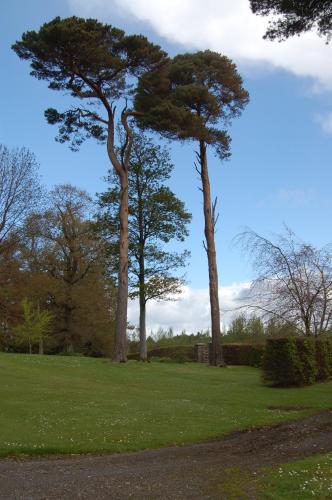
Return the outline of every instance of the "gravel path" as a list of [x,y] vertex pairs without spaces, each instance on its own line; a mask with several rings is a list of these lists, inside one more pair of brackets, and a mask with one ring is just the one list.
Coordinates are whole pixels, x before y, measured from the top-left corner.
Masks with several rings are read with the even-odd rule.
[[[0,460],[0,498],[6,500],[19,499],[30,500],[63,499],[144,499],[213,499],[228,498],[221,493],[225,470],[234,467],[251,473],[264,466],[275,465],[320,453],[332,452],[332,409],[306,418],[268,427],[233,433],[213,441],[179,447],[172,447],[133,453],[93,456],[55,457],[23,460],[9,459]],[[254,493],[248,493],[248,498],[255,498]]]

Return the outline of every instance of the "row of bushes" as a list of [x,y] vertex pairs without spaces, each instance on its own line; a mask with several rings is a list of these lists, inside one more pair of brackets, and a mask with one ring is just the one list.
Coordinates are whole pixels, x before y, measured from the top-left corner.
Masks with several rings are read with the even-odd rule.
[[264,345],[260,344],[255,345],[247,344],[223,344],[223,354],[225,363],[229,365],[246,365],[251,366],[258,367],[260,366],[264,351]]
[[[260,365],[264,350],[264,345],[234,344],[223,344],[223,353],[226,364],[233,365],[246,365],[258,367]],[[194,346],[169,346],[165,347],[150,349],[148,353],[148,359],[157,358],[177,362],[189,362],[196,361],[195,356],[195,351]],[[129,354],[128,359],[139,360],[139,353]]]
[[[165,347],[160,347],[148,350],[148,359],[150,360],[153,358],[158,358],[171,361],[183,363],[184,362],[190,362],[195,361],[194,356],[194,346],[169,346]],[[135,360],[139,360],[139,353],[129,354],[127,359]]]
[[298,386],[309,385],[319,381],[323,381],[332,376],[332,339],[328,338],[289,338],[267,339],[264,355],[262,361],[263,376],[266,383],[277,386]]

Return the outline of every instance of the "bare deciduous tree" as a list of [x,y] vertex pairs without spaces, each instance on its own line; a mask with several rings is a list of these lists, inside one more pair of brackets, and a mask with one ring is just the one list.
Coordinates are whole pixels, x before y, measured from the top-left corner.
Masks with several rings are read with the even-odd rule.
[[23,221],[31,210],[36,210],[36,206],[41,198],[41,188],[38,178],[38,166],[34,155],[29,150],[25,148],[9,150],[6,146],[0,145],[0,252],[4,249],[5,243],[15,236],[20,228]]
[[265,315],[278,318],[295,326],[301,334],[317,336],[332,329],[332,249],[330,245],[319,250],[310,244],[300,241],[290,229],[286,228],[285,235],[278,235],[275,242],[263,237],[253,231],[249,230],[239,236],[252,258],[258,276],[252,284],[251,304]]

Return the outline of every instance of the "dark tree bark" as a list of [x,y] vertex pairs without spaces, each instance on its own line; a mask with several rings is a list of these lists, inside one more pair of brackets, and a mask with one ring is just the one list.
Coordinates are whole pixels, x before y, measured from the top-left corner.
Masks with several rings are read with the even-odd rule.
[[44,354],[44,352],[43,339],[41,338],[39,342],[39,353],[40,355]]
[[146,362],[147,360],[147,354],[146,333],[146,304],[145,297],[140,296],[139,302],[140,310],[139,327],[140,349],[140,361]]
[[209,279],[209,289],[211,313],[211,324],[212,346],[210,358],[210,364],[216,366],[220,366],[224,365],[221,343],[220,316],[220,312],[218,290],[218,277],[215,242],[215,218],[211,200],[210,184],[207,161],[206,146],[205,142],[200,140],[199,162],[200,160],[200,172],[202,184],[203,202],[204,218],[205,226],[204,230],[205,236],[205,247],[208,259]]

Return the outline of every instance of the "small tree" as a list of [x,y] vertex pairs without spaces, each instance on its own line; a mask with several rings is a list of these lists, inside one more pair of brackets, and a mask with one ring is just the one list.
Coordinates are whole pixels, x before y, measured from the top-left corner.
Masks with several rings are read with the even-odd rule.
[[211,51],[205,51],[192,54],[177,55],[172,61],[167,62],[156,71],[143,75],[140,81],[139,91],[135,100],[136,108],[141,114],[138,118],[141,126],[152,128],[173,139],[194,141],[198,147],[196,154],[197,162],[196,169],[201,179],[201,188],[203,195],[204,228],[205,238],[204,246],[207,254],[208,262],[211,315],[212,350],[211,363],[215,365],[223,365],[221,345],[220,314],[218,290],[218,277],[215,238],[215,229],[217,221],[216,200],[212,200],[207,159],[207,147],[211,146],[221,161],[229,156],[230,137],[224,129],[232,118],[239,116],[248,101],[248,94],[242,85],[242,80],[233,63],[226,57]]
[[[126,339],[128,288],[128,168],[132,145],[132,133],[129,120],[135,115],[126,105],[134,92],[135,80],[146,71],[158,65],[165,55],[158,46],[151,44],[145,37],[136,35],[126,36],[123,31],[92,19],[85,19],[74,17],[63,19],[57,17],[51,21],[41,26],[39,32],[31,31],[24,33],[21,40],[14,43],[13,48],[20,58],[31,61],[31,75],[39,79],[48,81],[50,89],[66,92],[82,104],[70,108],[61,113],[52,108],[46,110],[45,115],[49,124],[59,124],[59,133],[57,140],[62,143],[70,140],[72,149],[77,150],[85,138],[93,138],[100,142],[106,142],[108,156],[119,178],[120,188],[120,210],[119,271],[116,319],[115,324],[115,345],[114,360],[122,362],[126,361]],[[123,105],[121,116],[121,125],[126,139],[118,152],[115,144],[116,104],[121,98]]]
[[328,42],[330,40],[332,29],[332,0],[292,0],[250,0],[251,7],[253,12],[265,16],[272,14],[276,16],[270,23],[264,38],[284,40],[295,35],[299,35],[312,29],[316,29],[318,34],[325,37]]
[[[147,358],[146,333],[146,304],[150,299],[164,300],[174,298],[174,295],[180,293],[183,280],[174,274],[176,270],[184,266],[188,252],[180,253],[165,251],[161,244],[166,244],[173,240],[183,241],[188,234],[187,226],[191,219],[191,214],[185,210],[184,205],[164,183],[170,178],[173,167],[170,160],[168,151],[154,144],[149,138],[135,133],[129,169],[129,268],[131,279],[131,298],[138,297],[140,309],[139,327],[140,337],[140,359],[145,362]],[[110,253],[118,243],[119,227],[118,223],[119,197],[119,186],[116,178],[111,172],[108,180],[112,184],[107,192],[100,194],[99,203],[102,210],[99,219],[101,228],[110,245]]]
[[39,344],[39,354],[43,354],[43,344],[45,337],[49,330],[49,328],[53,318],[51,312],[44,310],[40,310],[39,307],[34,308],[32,302],[25,298],[22,303],[23,313],[23,323],[19,325],[14,329],[20,343],[28,343],[29,349],[29,353],[32,354],[33,345],[37,343]]

